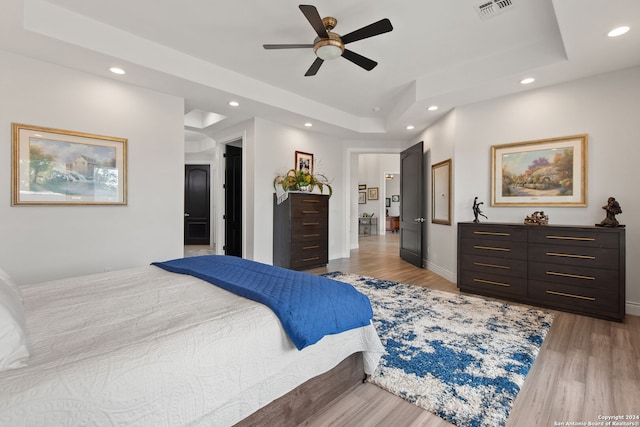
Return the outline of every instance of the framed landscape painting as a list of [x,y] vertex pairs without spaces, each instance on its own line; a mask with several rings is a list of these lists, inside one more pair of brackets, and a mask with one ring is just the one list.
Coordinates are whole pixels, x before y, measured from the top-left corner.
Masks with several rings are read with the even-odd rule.
[[12,128],[13,149],[12,162],[12,205],[127,205],[127,139],[13,123]]
[[588,136],[584,134],[571,136],[510,144],[491,146],[491,206],[586,206],[587,182],[587,154]]

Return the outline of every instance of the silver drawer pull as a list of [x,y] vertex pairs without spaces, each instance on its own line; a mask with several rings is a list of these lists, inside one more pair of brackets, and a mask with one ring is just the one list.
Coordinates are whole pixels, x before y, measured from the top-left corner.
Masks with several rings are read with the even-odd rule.
[[546,252],[546,255],[550,256],[563,257],[573,258],[594,260],[597,258],[594,256],[580,255],[572,254],[560,253],[550,252]]
[[495,251],[504,251],[508,252],[512,249],[507,248],[493,247],[486,246],[474,245],[474,249],[492,250]]
[[548,271],[545,274],[550,275],[573,278],[591,280],[595,280],[595,277],[589,276],[571,274]]
[[597,240],[595,238],[579,237],[565,236],[547,235],[546,238],[549,239],[565,240],[584,241],[593,241]]
[[507,266],[491,264],[476,262],[474,262],[474,265],[487,267],[505,269],[509,269],[512,267]]
[[565,293],[548,290],[545,292],[548,294],[573,298],[577,299],[581,299],[591,301],[596,301],[596,299],[591,297],[587,297],[579,295]]
[[512,285],[508,284],[499,282],[490,281],[481,279],[474,278],[473,281],[476,282],[494,285],[506,287],[510,287]]
[[498,232],[494,232],[478,231],[474,231],[474,234],[483,235],[502,236],[508,236],[512,235],[510,233]]

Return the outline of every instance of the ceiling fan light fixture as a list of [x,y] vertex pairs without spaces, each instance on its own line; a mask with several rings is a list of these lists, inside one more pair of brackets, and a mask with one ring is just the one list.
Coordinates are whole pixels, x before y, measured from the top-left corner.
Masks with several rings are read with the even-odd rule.
[[320,39],[315,42],[314,47],[314,51],[317,56],[318,57],[323,60],[330,60],[335,59],[339,57],[343,54],[344,50],[344,46],[338,34],[329,32],[329,39]]

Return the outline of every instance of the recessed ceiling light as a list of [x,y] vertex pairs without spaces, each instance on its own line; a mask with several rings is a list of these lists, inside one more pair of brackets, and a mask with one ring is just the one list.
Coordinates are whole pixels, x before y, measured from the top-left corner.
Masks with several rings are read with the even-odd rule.
[[122,75],[126,74],[125,73],[125,71],[121,68],[117,67],[113,66],[115,67],[110,67],[109,70],[110,71],[115,74]]
[[438,106],[434,105],[430,106],[428,108],[429,111],[434,111],[438,109]]
[[239,106],[239,102],[235,101],[230,101],[228,104],[233,107],[237,107]]
[[303,125],[306,127],[312,127],[313,125],[312,123],[308,122]]
[[409,130],[413,130],[415,127],[413,125],[409,125],[405,127],[407,128],[405,129]]
[[525,85],[533,83],[536,80],[533,78],[525,78],[520,81],[521,84]]
[[621,26],[616,28],[615,28],[608,32],[608,37],[617,37],[622,35],[626,33],[630,30],[630,26]]

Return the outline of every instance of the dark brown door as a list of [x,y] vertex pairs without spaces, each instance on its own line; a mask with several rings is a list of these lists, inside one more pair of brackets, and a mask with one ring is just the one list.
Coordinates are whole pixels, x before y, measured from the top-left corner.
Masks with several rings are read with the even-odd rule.
[[184,244],[191,245],[210,245],[210,165],[185,165],[185,196],[184,231]]
[[229,255],[242,257],[242,155],[242,148],[227,144],[225,154],[225,182],[224,186],[225,192],[225,241],[224,250],[225,255]]
[[400,195],[400,257],[404,260],[419,267],[423,268],[423,253],[424,209],[423,185],[424,179],[423,166],[424,162],[423,141],[401,152]]

